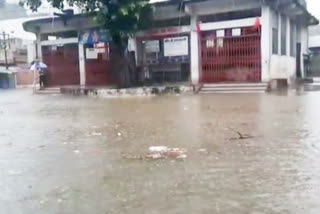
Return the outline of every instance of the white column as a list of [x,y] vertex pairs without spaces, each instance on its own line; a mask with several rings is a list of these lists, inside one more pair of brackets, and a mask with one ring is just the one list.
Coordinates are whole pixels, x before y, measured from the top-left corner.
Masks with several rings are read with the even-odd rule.
[[291,25],[290,19],[287,17],[286,18],[287,27],[286,32],[287,30],[286,37],[287,44],[286,49],[286,56],[289,57],[291,56],[291,43],[290,39],[291,35],[290,29]]
[[282,31],[281,32],[282,27],[281,29],[282,21],[281,23],[282,18],[282,14],[278,13],[278,55],[280,56],[282,55],[281,50],[282,41],[281,40],[281,33]]
[[262,82],[268,82],[270,79],[270,63],[272,43],[272,37],[271,16],[271,10],[269,6],[264,5],[262,6],[261,23],[261,28],[262,26],[261,33],[261,73],[262,71],[261,78]]
[[27,56],[28,64],[32,63],[31,62],[35,60],[36,56],[36,47],[35,42],[31,41],[33,42],[28,42],[27,45]]
[[36,37],[37,50],[36,50],[38,55],[37,55],[39,60],[42,61],[42,49],[41,42],[40,33],[38,33],[37,32]]
[[199,84],[200,69],[199,64],[199,54],[200,50],[199,43],[199,36],[197,32],[197,26],[196,28],[197,21],[197,17],[192,15],[191,20],[190,40],[190,64],[191,80],[192,84],[197,85],[195,84]]
[[78,43],[79,59],[79,64],[80,80],[80,84],[81,86],[85,86],[86,81],[85,66],[85,62],[84,49],[84,45],[80,42]]

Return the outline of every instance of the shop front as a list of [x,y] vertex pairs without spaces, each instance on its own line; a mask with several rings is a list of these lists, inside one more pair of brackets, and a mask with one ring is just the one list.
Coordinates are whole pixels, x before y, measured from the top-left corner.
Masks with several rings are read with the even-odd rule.
[[84,58],[85,80],[85,85],[90,86],[105,86],[116,83],[116,75],[112,71],[111,67],[110,54],[110,38],[109,34],[107,30],[99,29],[92,29],[81,32],[80,35],[79,41],[83,48],[82,53]]
[[150,81],[153,83],[163,83],[184,82],[189,81],[190,75],[190,40],[189,29],[186,27],[169,27],[145,32],[136,38],[137,46],[137,64],[141,71],[139,77],[139,81]]

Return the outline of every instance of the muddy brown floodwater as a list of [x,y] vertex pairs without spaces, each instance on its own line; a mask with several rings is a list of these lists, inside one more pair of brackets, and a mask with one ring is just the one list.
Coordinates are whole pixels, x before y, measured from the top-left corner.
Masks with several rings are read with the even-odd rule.
[[[181,96],[167,96],[151,98],[101,99],[78,97],[43,95],[34,95],[28,90],[0,91],[0,213],[7,214],[165,214],[288,214],[320,214],[320,93],[314,92],[297,95],[293,92],[288,94]],[[186,160],[167,159],[157,160],[125,159],[124,155],[138,156],[147,154],[149,146],[162,146],[183,148],[189,150]],[[254,137],[240,140],[237,132]]]

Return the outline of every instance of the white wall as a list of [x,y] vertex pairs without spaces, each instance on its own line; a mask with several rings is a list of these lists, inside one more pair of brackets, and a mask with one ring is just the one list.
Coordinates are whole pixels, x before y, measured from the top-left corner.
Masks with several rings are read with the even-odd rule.
[[260,6],[260,2],[256,0],[210,0],[212,1],[207,1],[188,4],[186,6],[186,11],[192,14],[203,15],[207,15],[230,12],[234,11],[238,11],[252,9],[261,7]]
[[[289,18],[285,16],[287,25],[286,32],[287,32],[286,39],[286,55],[281,55],[281,15],[279,19],[278,32],[278,54],[272,54],[272,33],[270,39],[271,50],[270,65],[270,80],[277,79],[287,79],[289,85],[294,83],[296,76],[296,57],[290,56],[291,45],[290,42],[290,25],[291,23]],[[305,27],[303,34],[301,30],[302,28],[298,26],[296,28],[296,42],[294,42],[294,46],[296,43],[301,41],[302,47],[302,53],[306,53],[307,49],[305,46],[308,44],[306,39],[307,32],[304,31],[308,29]],[[301,59],[301,67],[303,67],[303,59]],[[276,13],[274,10],[272,13]],[[271,33],[272,31],[272,25],[271,27]]]
[[320,35],[316,35],[314,36],[310,36],[309,38],[308,47],[311,48],[320,47]]
[[[12,50],[7,50],[7,63],[11,64],[14,63],[14,55]],[[0,49],[0,63],[5,63],[5,51],[2,49]]]
[[271,56],[270,69],[270,80],[275,79],[287,79],[289,84],[293,83],[296,73],[296,58],[294,57],[283,56],[277,55],[273,55]]
[[85,17],[77,17],[70,19],[67,21],[67,25],[64,25],[63,21],[57,18],[53,18],[51,21],[43,23],[38,24],[40,27],[40,29],[39,29],[41,33],[63,32],[64,31],[76,31],[78,30],[91,28],[99,26],[99,25],[90,18],[83,16]]
[[232,28],[245,27],[254,26],[256,19],[257,18],[243,18],[245,19],[240,19],[225,21],[215,22],[205,23],[201,23],[200,26],[201,31],[205,31],[223,29]]

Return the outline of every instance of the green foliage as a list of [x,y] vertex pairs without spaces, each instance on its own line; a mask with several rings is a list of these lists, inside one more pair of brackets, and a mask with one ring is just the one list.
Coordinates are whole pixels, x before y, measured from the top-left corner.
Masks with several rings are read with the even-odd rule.
[[43,1],[49,2],[54,8],[63,9],[65,3],[71,6],[77,6],[81,8],[85,13],[90,14],[94,14],[97,22],[101,23],[101,25],[110,30],[112,34],[116,34],[122,37],[127,37],[139,30],[147,28],[149,26],[151,18],[151,13],[152,9],[150,5],[148,0],[20,0],[20,4],[29,8],[35,12],[41,5]]

